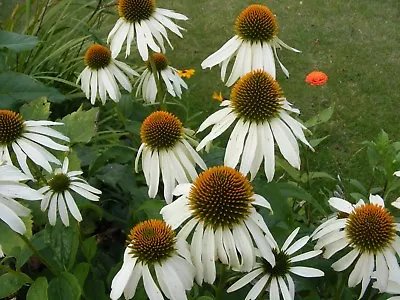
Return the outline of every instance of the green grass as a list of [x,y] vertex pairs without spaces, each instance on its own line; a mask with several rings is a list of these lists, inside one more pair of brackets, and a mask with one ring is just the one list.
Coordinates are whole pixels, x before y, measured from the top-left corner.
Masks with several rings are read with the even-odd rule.
[[[374,139],[381,129],[385,130],[393,140],[400,140],[398,116],[398,106],[400,99],[397,75],[400,68],[400,55],[398,49],[400,42],[400,2],[396,0],[377,1],[321,0],[305,0],[301,2],[292,0],[273,0],[256,2],[268,6],[277,15],[279,27],[279,37],[289,45],[302,50],[300,55],[286,50],[279,51],[280,58],[291,74],[290,79],[286,79],[281,71],[278,72],[278,80],[283,88],[288,100],[301,110],[301,119],[306,120],[323,109],[335,104],[335,112],[329,123],[318,128],[316,136],[330,135],[329,139],[318,147],[313,160],[313,168],[344,176],[365,180],[369,177],[365,151],[357,151],[362,148],[361,141]],[[184,1],[160,0],[157,5],[178,11],[187,15],[190,19],[188,23],[183,25],[187,30],[183,40],[173,38],[175,50],[166,52],[176,68],[195,68],[197,72],[190,82],[189,100],[192,104],[193,112],[200,108],[205,111],[199,121],[203,120],[207,115],[217,109],[217,103],[209,98],[214,90],[222,90],[225,97],[229,97],[229,89],[224,87],[219,78],[219,68],[215,67],[211,70],[201,70],[200,62],[216,50],[233,35],[233,25],[236,17],[247,5],[255,2],[234,0],[226,1],[213,0],[203,1],[186,0]],[[304,81],[305,75],[316,69],[323,71],[329,76],[329,81],[324,87],[309,87]]]
[[[316,153],[312,155],[312,170],[327,171],[332,174],[365,180],[369,177],[365,151],[360,151],[362,141],[374,139],[381,129],[385,130],[393,140],[400,140],[397,118],[397,104],[400,100],[397,75],[400,68],[400,55],[398,49],[400,42],[400,2],[396,0],[377,1],[361,0],[273,0],[257,2],[266,5],[277,15],[279,27],[279,37],[290,45],[303,51],[299,54],[286,50],[279,51],[280,58],[292,75],[287,80],[279,69],[278,78],[288,100],[301,110],[301,119],[305,121],[323,109],[335,104],[335,112],[330,122],[317,128],[316,137],[330,135],[328,139],[318,147]],[[210,98],[214,91],[222,91],[225,98],[229,97],[230,89],[225,87],[219,78],[219,68],[215,67],[211,70],[201,70],[200,65],[201,61],[221,47],[234,33],[233,26],[236,16],[248,5],[255,2],[246,0],[157,0],[157,6],[173,9],[188,16],[190,21],[178,23],[187,29],[182,40],[170,33],[175,50],[168,49],[167,54],[172,65],[177,68],[196,68],[196,74],[188,81],[189,91],[184,94],[185,101],[190,104],[190,114],[201,112],[189,125],[195,128],[211,113],[218,109],[218,103]],[[79,15],[90,15],[92,8],[96,7],[96,1],[92,1],[82,10],[82,1],[74,0],[69,12],[57,21],[61,24],[72,23],[59,34],[62,38],[82,19]],[[93,38],[105,39],[118,17],[115,7],[109,7],[99,23],[90,29]],[[330,80],[324,87],[309,87],[304,80],[305,76],[316,68],[328,74]],[[126,62],[135,65],[141,65],[140,57],[136,51]],[[78,27],[71,39],[89,35],[85,28]],[[64,44],[64,40],[56,39],[54,45]],[[83,67],[77,61],[75,74]],[[10,0],[1,7],[11,9]],[[82,54],[90,40],[82,47]],[[43,28],[42,35],[48,33],[47,29]],[[76,59],[68,53],[67,59]],[[79,10],[75,16],[73,9]],[[67,78],[73,82],[75,78]]]

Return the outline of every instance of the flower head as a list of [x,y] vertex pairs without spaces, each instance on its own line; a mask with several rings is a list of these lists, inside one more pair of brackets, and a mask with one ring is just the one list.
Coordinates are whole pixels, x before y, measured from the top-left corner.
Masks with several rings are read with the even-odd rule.
[[312,86],[317,86],[325,84],[328,80],[328,76],[323,72],[319,71],[313,71],[306,76],[306,82]]
[[172,201],[172,192],[177,183],[186,183],[197,178],[197,173],[195,167],[197,163],[202,169],[206,169],[205,163],[192,147],[186,139],[190,139],[180,120],[170,113],[162,111],[156,111],[147,117],[142,124],[141,129],[141,137],[142,143],[138,151],[135,162],[135,171],[139,172],[138,165],[140,157],[142,155],[142,167],[149,190],[149,197],[153,198],[157,195],[159,184],[160,172],[164,185],[164,196],[168,204]]
[[273,266],[263,258],[260,263],[257,263],[254,269],[231,286],[227,291],[232,292],[248,284],[259,277],[257,282],[249,292],[245,300],[256,299],[263,289],[267,289],[270,295],[270,299],[280,299],[280,294],[282,294],[283,298],[294,300],[295,292],[295,285],[290,273],[292,273],[304,277],[319,277],[324,276],[324,272],[314,268],[298,266],[295,266],[296,263],[302,261],[315,257],[323,252],[320,250],[316,250],[293,256],[294,253],[298,251],[306,245],[310,238],[309,236],[305,236],[292,244],[292,243],[300,228],[296,228],[289,236],[281,249],[275,248],[273,250],[276,264]]
[[187,299],[185,290],[189,290],[192,288],[194,275],[194,268],[190,260],[190,254],[187,248],[187,244],[181,240],[177,240],[175,232],[165,222],[158,220],[148,220],[138,224],[132,228],[129,236],[128,245],[125,251],[123,264],[120,270],[113,279],[111,287],[111,299],[119,299],[123,293],[126,299],[130,299],[134,297],[138,282],[143,277],[144,286],[147,294],[150,299],[165,299],[154,281],[151,271],[154,270],[155,276],[162,291],[165,296],[170,299]]
[[395,274],[396,280],[400,282],[400,267],[396,258],[396,253],[400,257],[400,239],[396,232],[399,230],[399,225],[395,222],[393,216],[385,209],[383,199],[377,195],[370,195],[369,204],[361,200],[355,205],[354,205],[345,200],[338,198],[331,198],[328,203],[340,212],[338,217],[330,219],[319,226],[313,234],[313,239],[318,241],[315,247],[317,249],[325,248],[324,257],[329,258],[340,250],[349,248],[351,251],[334,263],[331,267],[336,271],[342,271],[348,268],[355,263],[354,268],[349,277],[348,284],[350,288],[362,283],[360,298],[362,297],[371,279],[374,270],[376,270],[376,281],[375,285],[381,290],[385,290],[388,284],[389,273]]
[[276,49],[286,48],[295,52],[301,52],[287,45],[277,37],[278,31],[278,26],[274,14],[265,6],[257,4],[252,4],[240,13],[235,22],[235,29],[236,35],[227,42],[217,51],[204,60],[201,65],[203,69],[212,67],[221,63],[221,80],[225,82],[225,77],[228,65],[232,57],[236,56],[236,58],[230,75],[226,82],[226,86],[231,86],[239,78],[251,71],[261,69],[267,72],[275,79],[276,73],[274,55],[286,76],[289,77],[289,73],[280,61],[277,55]]
[[82,217],[73,197],[71,192],[76,193],[89,200],[98,202],[101,191],[91,186],[83,178],[77,177],[83,173],[82,171],[68,171],[69,163],[67,156],[64,161],[61,169],[56,169],[47,186],[43,187],[39,191],[43,193],[44,197],[41,203],[41,210],[44,211],[49,208],[48,216],[50,224],[54,226],[56,224],[57,216],[57,211],[58,211],[62,222],[65,226],[69,226],[69,221],[68,210],[78,222],[82,221]]
[[182,78],[187,78],[189,79],[194,75],[195,71],[194,69],[185,69],[183,70],[177,70],[178,75]]
[[53,171],[50,163],[61,164],[57,158],[45,148],[61,151],[68,151],[69,147],[60,144],[54,141],[53,138],[59,139],[65,141],[69,141],[68,137],[53,129],[49,126],[63,125],[63,123],[47,121],[25,121],[20,114],[14,112],[9,110],[0,110],[0,161],[5,161],[10,164],[13,164],[10,155],[10,149],[14,152],[19,165],[23,172],[33,178],[27,163],[27,157],[37,165],[43,168],[48,172]]
[[278,83],[265,71],[257,70],[247,74],[238,81],[232,89],[230,99],[220,103],[224,108],[211,115],[200,125],[199,132],[212,125],[211,132],[198,144],[197,150],[201,149],[224,132],[237,120],[226,148],[224,164],[233,168],[237,166],[240,160],[240,171],[246,175],[250,172],[252,180],[256,175],[264,158],[265,174],[270,182],[273,178],[275,170],[274,147],[274,139],[285,159],[295,168],[300,168],[300,162],[299,149],[296,138],[311,148],[304,135],[303,130],[307,128],[290,116],[288,112],[300,113],[297,109],[292,108],[290,103],[284,98],[283,93]]
[[81,82],[81,88],[87,99],[90,99],[92,105],[94,105],[98,95],[104,105],[108,95],[113,101],[118,102],[121,96],[118,83],[122,85],[123,88],[129,92],[132,92],[132,86],[126,74],[140,76],[137,72],[133,70],[126,64],[111,57],[111,51],[107,47],[97,44],[93,44],[87,48],[84,60],[87,67],[80,73],[76,83]]
[[4,221],[12,230],[23,235],[27,229],[20,217],[24,217],[29,216],[30,210],[22,205],[13,198],[16,198],[27,200],[40,200],[44,197],[41,193],[29,187],[20,181],[28,180],[32,178],[24,174],[15,167],[11,165],[0,163],[0,220]]
[[167,9],[157,8],[154,0],[119,0],[118,5],[118,12],[120,17],[109,34],[107,41],[110,45],[112,57],[116,57],[119,53],[125,40],[127,41],[126,48],[126,57],[130,54],[132,41],[136,38],[137,48],[144,62],[148,59],[148,47],[155,52],[165,52],[164,38],[172,48],[166,29],[167,28],[180,37],[182,37],[180,30],[184,29],[176,24],[170,19],[181,20],[187,20],[186,16]]
[[[254,193],[251,185],[245,176],[236,170],[225,166],[217,166],[209,169],[201,173],[197,179],[191,184],[180,184],[176,188],[173,194],[180,197],[170,204],[162,208],[161,213],[165,221],[176,229],[185,222],[178,234],[178,238],[187,239],[190,233],[194,231],[190,245],[193,262],[196,268],[196,281],[200,284],[204,281],[212,284],[216,276],[215,262],[217,257],[223,263],[237,270],[250,271],[255,261],[255,251],[252,240],[262,252],[262,256],[272,265],[276,265],[272,250],[276,243],[263,220],[262,216],[255,210],[254,205],[262,206],[271,209],[269,202],[261,196]],[[268,237],[264,238],[263,233]]]
[[[156,74],[157,78],[161,78],[168,92],[172,96],[181,98],[182,92],[182,87],[186,89],[188,88],[187,84],[183,81],[177,72],[176,68],[169,66],[167,57],[161,53],[153,53],[152,58],[154,62],[155,68],[157,72]],[[158,90],[151,63],[150,59],[146,61],[147,68],[140,77],[137,82],[138,84],[136,94],[137,97],[140,93],[142,95],[144,100],[149,103],[155,103],[156,98]]]

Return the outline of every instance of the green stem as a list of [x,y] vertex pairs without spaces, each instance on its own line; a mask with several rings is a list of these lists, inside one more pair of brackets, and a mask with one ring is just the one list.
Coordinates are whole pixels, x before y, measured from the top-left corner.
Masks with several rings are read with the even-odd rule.
[[54,269],[52,265],[48,262],[46,258],[42,256],[32,243],[27,237],[23,235],[19,235],[20,237],[31,250],[40,260],[47,268],[50,272],[51,271],[56,277],[58,272]]
[[162,86],[161,81],[161,76],[160,72],[158,72],[152,53],[149,53],[149,59],[152,71],[152,73],[154,76],[156,84],[157,90],[157,98],[160,105],[160,110],[164,110],[167,111],[167,105],[165,101],[165,93]]
[[341,298],[346,281],[346,275],[345,277],[342,273],[341,276],[338,288],[334,298],[332,299],[336,300],[340,300]]
[[223,264],[221,270],[220,278],[216,292],[216,295],[215,300],[219,300],[223,299],[223,295],[225,290],[226,276],[226,268]]

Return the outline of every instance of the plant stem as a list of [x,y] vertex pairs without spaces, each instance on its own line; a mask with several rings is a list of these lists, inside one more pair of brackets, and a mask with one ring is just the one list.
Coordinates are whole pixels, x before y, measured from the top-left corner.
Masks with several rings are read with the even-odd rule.
[[55,275],[57,276],[57,272],[58,273],[53,267],[47,260],[46,258],[42,256],[32,243],[27,237],[23,235],[19,235],[20,237],[26,244],[31,250],[40,260],[47,268],[50,271]]
[[223,264],[221,268],[220,278],[216,292],[215,300],[221,300],[223,297],[223,293],[225,289],[226,273],[226,268]]
[[161,82],[161,76],[160,72],[158,72],[152,53],[149,54],[149,59],[152,71],[153,76],[154,76],[157,88],[157,98],[160,105],[160,110],[164,110],[167,111],[167,105],[165,101],[165,95]]

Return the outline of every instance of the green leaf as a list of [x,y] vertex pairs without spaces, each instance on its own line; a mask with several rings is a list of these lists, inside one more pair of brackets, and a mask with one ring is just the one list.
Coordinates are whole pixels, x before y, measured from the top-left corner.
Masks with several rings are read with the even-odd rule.
[[304,125],[308,128],[313,127],[320,124],[328,122],[332,116],[334,111],[334,105],[332,105],[332,106],[326,109],[325,109],[321,112],[304,123]]
[[49,226],[45,229],[49,232],[49,246],[52,250],[53,254],[52,259],[57,262],[61,269],[71,269],[74,264],[76,255],[79,245],[79,234],[76,230],[74,226],[66,227],[60,222],[57,222],[55,226]]
[[48,287],[48,283],[46,278],[44,277],[40,277],[35,280],[35,281],[31,286],[28,291],[26,300],[47,300],[48,298],[48,292],[47,294]]
[[0,109],[8,109],[13,108],[15,109],[17,102],[30,102],[35,100],[41,97],[46,96],[52,102],[60,102],[65,101],[66,97],[60,93],[56,88],[49,87],[29,76],[25,74],[14,72],[9,71],[0,73]]
[[7,273],[1,276],[0,277],[0,299],[7,297],[15,293],[16,292],[27,282],[24,277],[17,274],[11,273]]
[[0,51],[6,49],[10,51],[18,53],[21,52],[28,51],[32,49],[36,46],[38,42],[38,38],[35,36],[25,35],[7,31],[0,30]]
[[325,172],[310,172],[307,174],[308,173],[304,173],[301,177],[301,181],[304,183],[308,182],[310,180],[319,178],[323,178],[333,180],[335,180],[336,179],[329,174]]
[[60,126],[59,130],[69,137],[72,144],[79,143],[88,143],[96,133],[97,129],[96,123],[98,115],[99,109],[97,108],[93,108],[87,111],[84,111],[79,108],[78,111],[72,113],[66,116],[60,121],[64,123],[64,126]]
[[309,140],[310,145],[314,148],[315,148],[322,142],[330,136],[328,135],[326,136],[325,136],[321,138],[313,139]]
[[143,210],[146,214],[149,220],[150,219],[162,219],[162,217],[160,213],[160,210],[165,206],[165,202],[164,200],[160,200],[151,199],[144,201],[145,202],[141,205],[139,207],[138,211],[139,211]]
[[81,288],[77,279],[71,274],[67,272],[63,272],[60,277],[55,278],[50,282],[48,290],[48,294],[49,300],[79,300],[81,295]]
[[82,290],[83,290],[84,284],[87,277],[89,273],[91,266],[90,264],[84,262],[77,265],[76,266],[73,271],[73,273],[79,283]]
[[42,97],[34,101],[23,105],[20,109],[20,113],[25,120],[47,120],[50,115],[50,104],[47,100],[46,97]]
[[[19,234],[13,231],[7,224],[0,220],[0,245],[2,245],[3,252],[9,256],[16,256],[19,252],[25,245],[24,241],[20,238]],[[32,220],[30,216],[22,219],[27,229],[24,235],[29,238],[32,236]]]
[[90,262],[95,255],[97,250],[97,243],[96,236],[92,236],[84,241],[81,248],[82,252],[88,261]]

